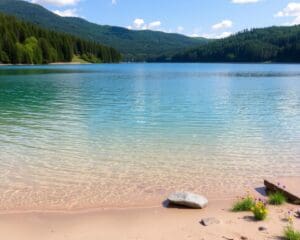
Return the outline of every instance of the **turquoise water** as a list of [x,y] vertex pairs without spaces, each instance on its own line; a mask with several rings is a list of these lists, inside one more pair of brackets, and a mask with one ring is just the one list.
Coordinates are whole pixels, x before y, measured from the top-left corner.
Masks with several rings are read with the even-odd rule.
[[0,67],[0,210],[66,210],[108,207],[121,207],[159,204],[166,194],[175,190],[188,190],[202,193],[212,197],[224,197],[239,193],[267,176],[300,176],[300,65],[210,64],[118,64],[114,65],[78,65],[11,67]]

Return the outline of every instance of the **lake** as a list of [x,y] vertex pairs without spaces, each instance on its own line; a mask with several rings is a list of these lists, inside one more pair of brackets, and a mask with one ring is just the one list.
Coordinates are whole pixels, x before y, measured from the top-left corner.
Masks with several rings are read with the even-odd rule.
[[16,211],[31,210],[70,210],[146,206],[158,205],[170,191],[185,190],[198,192],[213,198],[224,198],[245,192],[247,188],[261,182],[263,177],[278,176],[300,176],[300,65],[261,64],[126,64],[102,65],[21,66],[0,66],[0,210]]

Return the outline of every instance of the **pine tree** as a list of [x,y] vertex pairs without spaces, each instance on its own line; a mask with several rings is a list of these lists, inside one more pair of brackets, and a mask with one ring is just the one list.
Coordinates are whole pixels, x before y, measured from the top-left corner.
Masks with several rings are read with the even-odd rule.
[[16,19],[16,18],[0,14],[0,62],[5,63],[13,63],[36,64],[56,62],[56,61],[67,62],[72,61],[73,55],[75,54],[82,58],[84,58],[88,61],[95,62],[117,62],[121,60],[121,55],[116,50],[108,48],[94,42],[87,41],[67,34],[57,33],[53,31],[45,30],[32,24],[26,23]]

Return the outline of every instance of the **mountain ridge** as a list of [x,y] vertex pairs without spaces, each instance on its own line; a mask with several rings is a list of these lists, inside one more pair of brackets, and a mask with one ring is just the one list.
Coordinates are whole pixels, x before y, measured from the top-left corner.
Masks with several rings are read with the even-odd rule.
[[162,54],[165,55],[170,56],[176,52],[195,47],[208,42],[209,40],[203,38],[199,39],[189,37],[175,33],[166,33],[157,31],[145,30],[137,31],[115,26],[103,25],[99,25],[77,17],[62,17],[54,13],[39,5],[20,0],[0,0],[0,12],[11,15],[21,19],[48,29],[62,32],[85,38],[114,48],[123,54],[125,61],[145,61],[148,59],[157,57]]
[[159,62],[300,62],[300,25],[295,25],[293,26],[275,26],[263,28],[256,28],[242,31],[226,38],[212,41],[204,46],[200,46],[196,48],[192,48],[186,51],[176,53],[171,57],[162,56],[152,61]]

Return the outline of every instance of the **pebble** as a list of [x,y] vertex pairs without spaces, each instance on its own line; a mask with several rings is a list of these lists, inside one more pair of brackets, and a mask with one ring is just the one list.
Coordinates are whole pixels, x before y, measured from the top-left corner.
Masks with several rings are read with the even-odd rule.
[[257,229],[260,231],[266,231],[268,229],[266,227],[262,226],[261,226]]
[[220,221],[218,219],[214,218],[205,218],[200,221],[200,222],[203,226],[207,226],[215,224],[220,224]]

